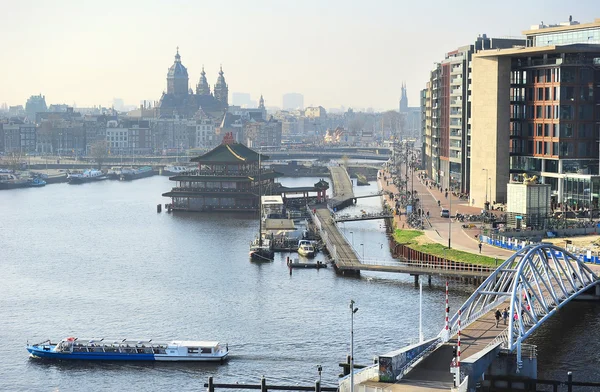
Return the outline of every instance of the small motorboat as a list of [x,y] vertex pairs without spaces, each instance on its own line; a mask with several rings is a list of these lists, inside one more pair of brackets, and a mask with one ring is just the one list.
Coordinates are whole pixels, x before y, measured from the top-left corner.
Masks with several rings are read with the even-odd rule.
[[300,240],[298,244],[298,254],[305,257],[309,258],[314,257],[316,253],[315,250],[314,246],[311,241],[307,240]]

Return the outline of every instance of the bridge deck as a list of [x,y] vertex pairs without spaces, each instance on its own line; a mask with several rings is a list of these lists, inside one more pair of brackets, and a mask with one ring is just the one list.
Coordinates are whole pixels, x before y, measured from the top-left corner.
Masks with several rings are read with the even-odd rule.
[[330,171],[333,185],[333,197],[331,200],[333,206],[341,205],[345,204],[349,200],[351,200],[355,198],[353,191],[352,183],[346,170],[344,167],[337,166],[335,167],[330,167]]
[[326,232],[330,241],[336,247],[336,258],[335,263],[338,268],[343,269],[356,270],[356,268],[351,268],[360,265],[358,257],[351,246],[347,242],[336,226],[332,219],[330,212],[327,208],[316,208],[316,214],[320,222],[321,222],[322,230]]

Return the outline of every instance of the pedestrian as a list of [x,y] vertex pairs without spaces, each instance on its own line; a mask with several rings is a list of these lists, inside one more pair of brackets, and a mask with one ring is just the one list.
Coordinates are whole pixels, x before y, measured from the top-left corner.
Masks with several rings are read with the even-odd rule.
[[507,325],[507,320],[509,315],[508,312],[507,308],[506,307],[503,311],[502,315],[504,323],[504,325]]
[[496,309],[495,314],[496,323],[496,327],[498,327],[501,316],[501,313],[499,309]]
[[482,242],[479,242],[478,246],[479,248],[479,254],[481,254],[482,248]]
[[517,311],[515,311],[513,317],[513,319],[515,322],[519,320],[519,317]]

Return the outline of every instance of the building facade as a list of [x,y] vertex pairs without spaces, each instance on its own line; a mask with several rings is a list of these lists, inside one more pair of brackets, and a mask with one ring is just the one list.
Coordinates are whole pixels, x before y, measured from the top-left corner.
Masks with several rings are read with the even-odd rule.
[[225,80],[223,71],[221,66],[212,94],[203,67],[195,92],[189,88],[189,78],[187,68],[182,64],[180,55],[177,49],[173,65],[169,68],[167,76],[167,91],[163,93],[158,104],[157,110],[159,118],[192,118],[200,108],[206,112],[216,117],[221,116],[228,106],[228,86]]
[[268,157],[259,158],[259,154],[240,143],[235,143],[231,134],[227,134],[222,143],[210,152],[192,159],[198,166],[196,171],[170,177],[171,180],[176,182],[176,186],[169,192],[163,194],[163,196],[170,197],[173,210],[194,211],[220,211],[257,212],[259,208],[259,194],[267,194],[272,189],[276,174],[272,171],[261,170],[261,160]]
[[[473,161],[480,165],[479,170],[471,170],[471,198],[475,205],[482,206],[485,202],[485,190],[489,181],[489,201],[506,202],[507,183],[519,180],[524,174],[538,176],[541,183],[550,184],[553,204],[558,205],[565,204],[578,208],[597,208],[599,193],[592,194],[591,184],[598,173],[599,157],[598,136],[600,132],[600,45],[587,43],[600,33],[600,18],[593,23],[581,24],[572,21],[558,26],[539,26],[524,32],[528,47],[480,52],[473,57],[473,144],[479,147],[473,150]],[[577,200],[585,199],[585,203],[574,201],[572,185],[582,188],[576,190]],[[548,41],[560,43],[547,45]]]
[[[431,126],[430,137],[425,141],[426,145],[425,149],[429,154],[426,159],[429,163],[427,169],[432,179],[440,184],[445,188],[450,188],[463,193],[469,193],[470,189],[471,151],[471,77],[471,61],[473,54],[484,50],[504,48],[509,48],[518,45],[525,45],[525,39],[507,39],[489,38],[485,34],[478,37],[473,44],[463,46],[447,53],[442,61],[436,64],[430,75],[429,86],[431,90],[430,114],[425,110],[425,116],[431,118]],[[425,129],[420,132],[425,135]]]

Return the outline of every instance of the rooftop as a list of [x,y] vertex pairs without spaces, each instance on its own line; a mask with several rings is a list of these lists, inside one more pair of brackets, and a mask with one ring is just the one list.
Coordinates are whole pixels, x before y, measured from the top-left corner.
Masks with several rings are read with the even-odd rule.
[[474,55],[474,57],[497,57],[501,56],[522,57],[526,57],[534,55],[539,55],[549,53],[569,53],[600,52],[600,44],[572,44],[570,45],[554,45],[535,47],[518,47],[507,49],[495,49],[481,51]]
[[573,22],[571,21],[555,25],[546,26],[542,24],[538,25],[537,28],[533,28],[522,32],[523,35],[530,36],[556,32],[569,31],[585,29],[594,28],[600,28],[600,18],[596,18],[594,22],[579,24],[579,22]]

